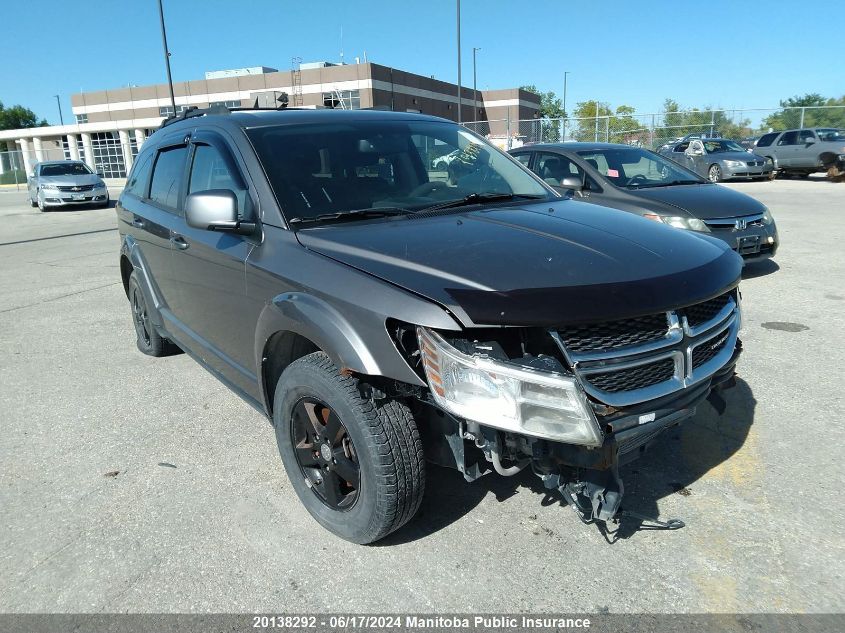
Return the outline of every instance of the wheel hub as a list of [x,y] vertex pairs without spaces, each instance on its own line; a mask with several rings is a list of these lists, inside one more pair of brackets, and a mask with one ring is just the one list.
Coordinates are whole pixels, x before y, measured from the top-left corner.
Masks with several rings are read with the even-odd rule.
[[325,443],[320,446],[319,452],[323,460],[327,462],[331,462],[332,458],[332,452],[331,447]]

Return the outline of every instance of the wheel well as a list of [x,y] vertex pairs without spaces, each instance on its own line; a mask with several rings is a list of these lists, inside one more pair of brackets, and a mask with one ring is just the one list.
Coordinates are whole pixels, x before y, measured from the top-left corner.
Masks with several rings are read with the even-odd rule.
[[133,266],[129,260],[125,255],[121,255],[120,264],[121,275],[125,292],[128,298],[129,294],[128,285],[130,276],[133,270]]
[[819,157],[820,164],[826,167],[833,164],[836,159],[836,155],[832,152],[823,152]]
[[276,384],[284,369],[294,361],[309,354],[321,350],[318,346],[305,337],[290,331],[280,331],[272,335],[265,344],[262,356],[262,380],[265,398],[269,411],[272,415]]

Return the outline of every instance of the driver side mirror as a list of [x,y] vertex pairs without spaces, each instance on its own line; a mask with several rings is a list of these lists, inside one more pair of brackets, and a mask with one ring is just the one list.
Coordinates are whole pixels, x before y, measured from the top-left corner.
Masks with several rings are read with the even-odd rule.
[[576,176],[568,176],[563,178],[560,182],[560,186],[565,189],[570,189],[578,191],[584,188],[584,184],[581,177]]
[[238,221],[238,199],[230,189],[215,189],[189,194],[186,199],[185,208],[186,221],[189,226],[205,230],[235,233],[241,235],[251,235],[255,230],[255,223]]
[[804,139],[805,144],[808,145],[812,144],[816,142],[816,139],[813,137],[809,137]]

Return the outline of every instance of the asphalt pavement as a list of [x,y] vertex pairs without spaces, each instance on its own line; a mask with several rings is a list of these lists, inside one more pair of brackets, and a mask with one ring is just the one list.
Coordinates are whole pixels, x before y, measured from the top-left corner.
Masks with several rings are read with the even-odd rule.
[[684,520],[687,527],[676,531],[634,530],[631,522],[606,535],[545,494],[530,473],[509,479],[493,476],[466,485],[459,473],[431,467],[424,502],[416,520],[380,544],[364,547],[343,542],[316,525],[300,504],[283,471],[270,424],[184,354],[155,360],[138,353],[118,265],[119,242],[113,209],[40,212],[28,206],[24,192],[0,193],[0,612],[511,612],[842,612],[845,559],[842,500],[845,352],[845,185],[814,179],[730,184],[768,204],[778,223],[783,244],[774,262],[747,268],[743,284],[745,352],[740,362],[738,386],[727,393],[728,409],[721,417],[706,403],[691,422],[667,434],[643,459],[623,469],[629,509]]

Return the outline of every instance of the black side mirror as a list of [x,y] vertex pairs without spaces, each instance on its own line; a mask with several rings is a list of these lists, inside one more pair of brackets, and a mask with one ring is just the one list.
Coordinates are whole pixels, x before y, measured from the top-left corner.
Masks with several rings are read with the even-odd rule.
[[231,190],[225,189],[215,189],[189,194],[186,199],[185,210],[187,224],[192,227],[212,231],[230,232],[242,235],[249,235],[255,232],[255,223],[238,221],[238,208],[237,198]]

